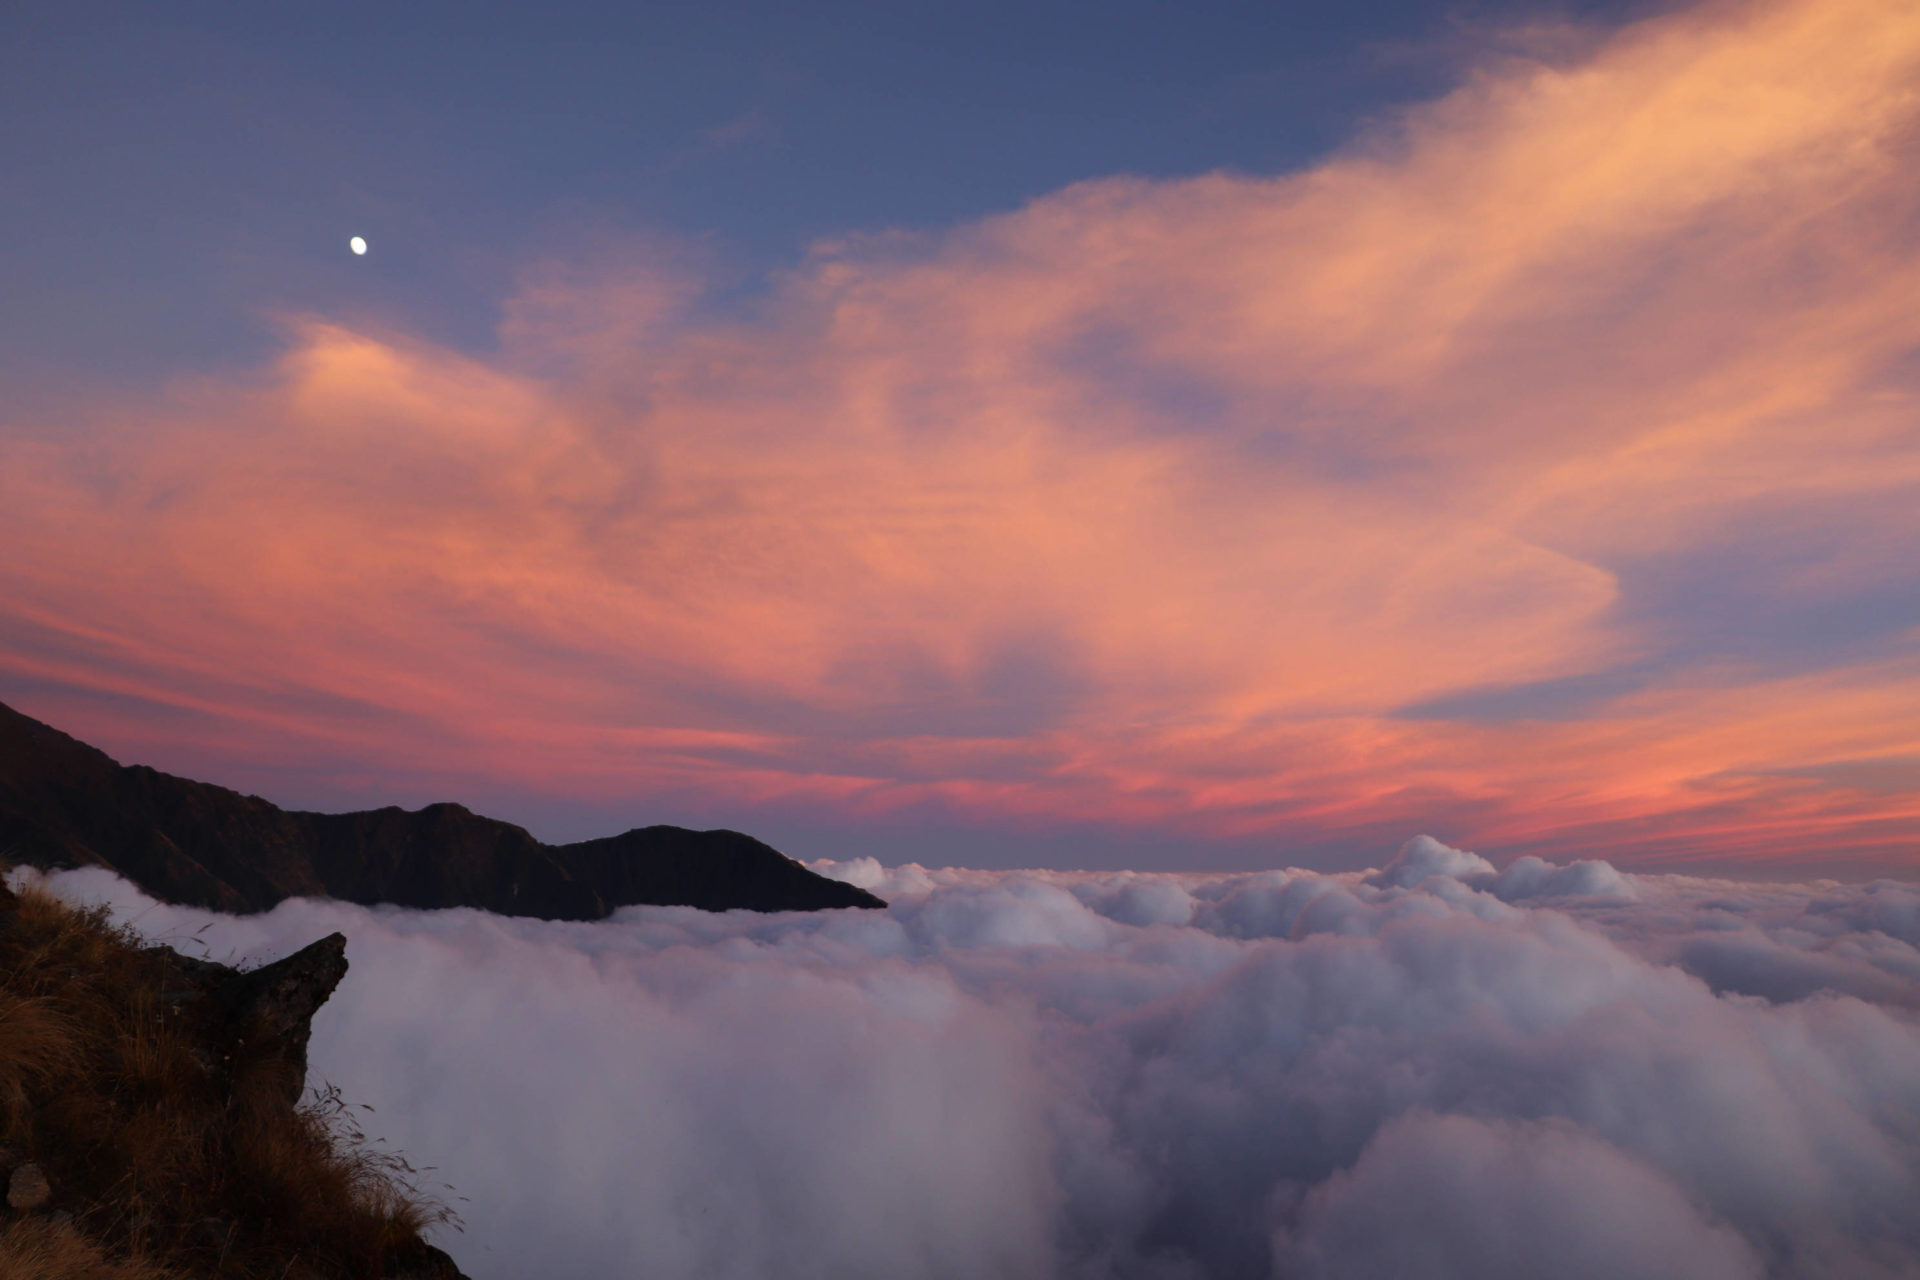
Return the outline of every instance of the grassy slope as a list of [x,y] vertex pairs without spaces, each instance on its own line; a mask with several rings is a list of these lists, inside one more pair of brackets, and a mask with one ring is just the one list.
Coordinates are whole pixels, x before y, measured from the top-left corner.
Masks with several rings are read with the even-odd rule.
[[50,1179],[54,1197],[43,1212],[27,1214],[0,1207],[0,1275],[10,1280],[302,1280],[449,1274],[421,1256],[420,1231],[450,1215],[412,1190],[398,1161],[371,1154],[341,1124],[337,1100],[289,1106],[288,1063],[249,1060],[236,1048],[230,1064],[209,1070],[206,1030],[166,987],[165,962],[99,911],[81,911],[30,888],[15,896],[0,885],[0,1146],[0,1163],[37,1162]]

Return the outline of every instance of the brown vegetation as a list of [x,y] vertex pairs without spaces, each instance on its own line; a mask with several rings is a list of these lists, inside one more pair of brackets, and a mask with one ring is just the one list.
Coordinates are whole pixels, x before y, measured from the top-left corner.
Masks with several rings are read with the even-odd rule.
[[458,1276],[449,1259],[421,1242],[420,1231],[452,1215],[416,1190],[402,1161],[374,1153],[359,1140],[332,1091],[296,1106],[304,1080],[305,1020],[294,1056],[265,1036],[235,1036],[218,994],[233,987],[233,971],[144,946],[99,910],[77,910],[31,887],[15,895],[0,885],[0,1188],[9,1171],[29,1162],[43,1169],[52,1193],[44,1207],[32,1211],[0,1208],[0,1275],[10,1280],[298,1280]]

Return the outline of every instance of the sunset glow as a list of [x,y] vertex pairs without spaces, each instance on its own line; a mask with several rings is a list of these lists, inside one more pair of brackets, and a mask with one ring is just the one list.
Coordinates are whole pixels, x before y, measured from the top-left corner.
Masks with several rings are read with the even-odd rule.
[[[1358,127],[1347,146],[1291,173],[1097,178],[937,230],[847,229],[730,303],[710,261],[668,237],[623,236],[527,251],[485,344],[461,344],[378,308],[281,309],[273,359],[0,407],[0,699],[116,754],[298,804],[344,808],[449,798],[543,829],[595,835],[619,818],[824,832],[851,858],[913,823],[1006,833],[1106,831],[1152,843],[1169,866],[1363,865],[1421,830],[1502,861],[1527,851],[1655,869],[1789,867],[1912,876],[1920,844],[1920,9],[1888,0],[1706,4],[1621,26],[1489,37],[1446,96]],[[1057,865],[1102,860],[1062,834]]]

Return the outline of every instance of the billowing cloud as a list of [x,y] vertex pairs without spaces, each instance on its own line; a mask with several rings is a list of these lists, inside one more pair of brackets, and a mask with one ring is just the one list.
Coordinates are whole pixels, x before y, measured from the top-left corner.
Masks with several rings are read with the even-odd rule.
[[676,804],[750,826],[752,813],[807,812],[848,828],[908,808],[1001,827],[1090,823],[1361,851],[1386,831],[1430,824],[1498,853],[1607,851],[1621,861],[1793,856],[1805,862],[1910,865],[1920,813],[1920,449],[1915,402],[1920,15],[1884,0],[1770,0],[1669,14],[1585,39],[1562,62],[1490,57],[1457,88],[1299,174],[1090,181],[944,234],[856,236],[816,248],[747,315],[713,320],[696,274],[659,246],[531,267],[489,353],[466,353],[320,316],[288,320],[285,356],[253,378],[200,380],[58,423],[11,423],[0,452],[0,681],[25,708],[128,752],[293,797],[532,795],[548,806]]
[[1294,1275],[1390,1279],[1564,1276],[1604,1280],[1681,1275],[1746,1280],[1766,1274],[1755,1252],[1728,1227],[1705,1219],[1678,1184],[1575,1126],[1547,1123],[1511,1124],[1453,1116],[1410,1116],[1388,1123],[1369,1144],[1352,1170],[1337,1175],[1311,1196],[1297,1228],[1283,1236],[1282,1254]]
[[352,971],[315,1026],[314,1072],[375,1109],[368,1126],[465,1195],[466,1232],[445,1242],[475,1280],[520,1276],[797,1277],[1473,1277],[1897,1277],[1920,1265],[1920,893],[1913,883],[1758,885],[1538,863],[1516,880],[1471,855],[1422,837],[1374,873],[1180,874],[962,871],[859,860],[820,868],[887,894],[889,910],[772,915],[631,907],[605,923],[573,924],[299,901],[244,919],[158,905],[98,869],[55,876],[59,892],[104,901],[150,936],[221,958],[271,959],[337,927],[347,933]]

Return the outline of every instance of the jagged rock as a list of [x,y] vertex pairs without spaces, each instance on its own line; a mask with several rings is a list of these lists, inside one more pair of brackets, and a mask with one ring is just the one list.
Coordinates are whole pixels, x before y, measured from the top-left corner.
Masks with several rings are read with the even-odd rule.
[[14,1169],[9,1179],[7,1199],[9,1205],[15,1210],[28,1211],[42,1208],[51,1199],[51,1188],[45,1173],[37,1163],[27,1162]]
[[743,833],[654,826],[599,840],[556,846],[544,845],[521,827],[472,813],[456,803],[340,814],[285,811],[259,798],[137,766],[125,767],[85,744],[0,704],[0,846],[13,860],[49,869],[103,864],[164,901],[234,912],[262,911],[291,896],[331,897],[368,905],[382,903],[429,909],[468,906],[508,915],[580,920],[603,918],[621,906],[643,904],[774,911],[886,906],[879,897],[820,875]]
[[345,936],[336,932],[281,960],[233,977],[218,992],[234,1036],[236,1053],[269,1057],[290,1067],[291,1102],[297,1102],[304,1088],[312,1019],[348,971]]
[[152,947],[144,953],[161,969],[162,1002],[175,1018],[185,1018],[199,1029],[194,1051],[201,1067],[216,1077],[230,1079],[237,1063],[278,1067],[289,1106],[297,1102],[304,1088],[312,1018],[348,972],[345,935],[335,932],[285,958],[253,970],[240,971],[218,963],[181,954],[168,947]]

